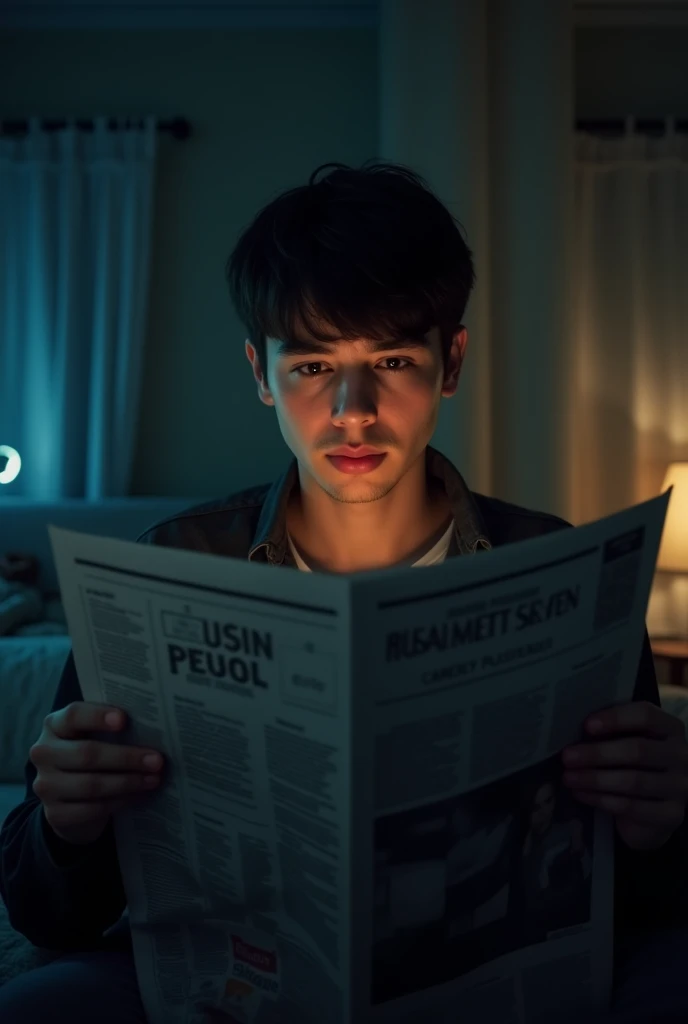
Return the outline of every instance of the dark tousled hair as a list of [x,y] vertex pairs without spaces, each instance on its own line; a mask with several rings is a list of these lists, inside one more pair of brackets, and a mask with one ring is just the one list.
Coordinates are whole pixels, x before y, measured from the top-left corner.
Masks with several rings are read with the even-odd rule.
[[[226,277],[233,304],[266,372],[266,338],[288,339],[304,329],[312,339],[323,341],[364,337],[379,341],[422,336],[438,325],[445,362],[453,333],[459,329],[475,279],[472,255],[462,235],[463,230],[420,175],[400,164],[368,161],[357,169],[337,162],[319,165],[306,184],[282,193],[262,209],[242,233],[226,264]],[[334,168],[318,181],[319,173],[328,168]]]

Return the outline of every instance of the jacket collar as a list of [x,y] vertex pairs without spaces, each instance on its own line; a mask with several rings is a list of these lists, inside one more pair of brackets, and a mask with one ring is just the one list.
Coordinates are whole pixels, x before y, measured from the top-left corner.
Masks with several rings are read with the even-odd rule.
[[[438,478],[444,487],[450,503],[454,520],[454,533],[448,555],[473,554],[480,550],[488,550],[492,547],[475,500],[457,469],[442,453],[429,446],[426,450],[426,462],[429,475]],[[298,465],[295,457],[280,478],[269,488],[264,501],[249,554],[249,560],[265,560],[272,564],[294,565],[288,541],[286,527],[287,508],[292,491],[298,482]]]

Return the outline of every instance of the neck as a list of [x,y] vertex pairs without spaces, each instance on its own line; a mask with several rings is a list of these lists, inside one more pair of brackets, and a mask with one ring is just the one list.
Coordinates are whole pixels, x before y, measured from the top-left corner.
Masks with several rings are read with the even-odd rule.
[[390,492],[376,501],[353,503],[338,502],[329,495],[299,466],[299,488],[295,490],[288,512],[288,529],[296,545],[309,563],[326,571],[346,573],[387,567],[408,560],[446,522],[450,512],[448,499],[441,489],[430,485],[427,477],[424,451]]

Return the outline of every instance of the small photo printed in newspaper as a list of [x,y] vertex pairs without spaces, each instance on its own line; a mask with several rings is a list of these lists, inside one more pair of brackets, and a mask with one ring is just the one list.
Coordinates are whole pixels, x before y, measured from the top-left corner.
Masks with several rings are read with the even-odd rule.
[[396,812],[377,819],[375,826],[375,905],[371,997],[375,1004],[455,979],[500,956],[546,940],[558,932],[587,926],[590,920],[594,822],[593,809],[576,803],[562,784],[559,754],[537,765],[466,794],[409,811]]

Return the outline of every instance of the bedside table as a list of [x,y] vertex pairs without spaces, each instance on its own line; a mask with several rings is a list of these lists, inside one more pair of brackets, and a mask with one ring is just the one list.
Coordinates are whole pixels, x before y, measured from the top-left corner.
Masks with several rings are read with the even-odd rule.
[[656,660],[666,661],[669,665],[669,684],[678,687],[682,686],[687,687],[688,683],[684,681],[686,666],[688,666],[688,639],[651,637],[651,645],[653,656]]

